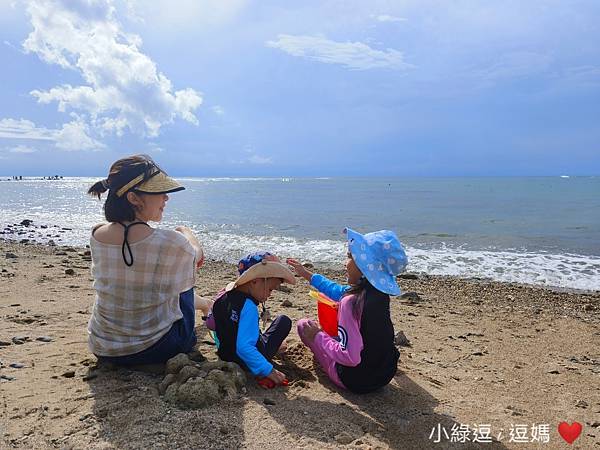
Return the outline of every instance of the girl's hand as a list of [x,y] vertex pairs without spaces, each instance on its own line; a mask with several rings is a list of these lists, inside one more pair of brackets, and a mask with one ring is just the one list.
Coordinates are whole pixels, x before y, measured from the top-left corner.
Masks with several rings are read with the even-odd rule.
[[320,327],[317,322],[310,320],[306,325],[303,330],[303,335],[306,340],[311,343],[313,342],[316,335],[321,331],[322,331]]
[[311,280],[313,273],[308,270],[298,261],[294,259],[290,258],[289,257],[286,261],[288,265],[290,265],[296,274],[301,277],[305,279],[309,282]]

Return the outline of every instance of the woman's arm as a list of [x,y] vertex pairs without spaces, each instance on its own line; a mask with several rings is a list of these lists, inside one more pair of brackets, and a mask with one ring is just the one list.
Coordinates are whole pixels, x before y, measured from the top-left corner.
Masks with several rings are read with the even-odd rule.
[[174,229],[179,232],[185,236],[194,249],[196,253],[196,268],[200,268],[203,264],[205,259],[204,254],[201,243],[191,230],[190,228],[183,226],[179,226]]

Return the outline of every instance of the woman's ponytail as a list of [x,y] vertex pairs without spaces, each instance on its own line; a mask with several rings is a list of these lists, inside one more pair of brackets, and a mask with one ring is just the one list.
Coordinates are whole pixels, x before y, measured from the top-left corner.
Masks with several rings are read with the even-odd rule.
[[108,182],[106,179],[102,179],[104,180],[99,181],[94,184],[89,188],[87,193],[90,195],[95,196],[99,199],[101,198],[101,194],[105,192],[109,189]]

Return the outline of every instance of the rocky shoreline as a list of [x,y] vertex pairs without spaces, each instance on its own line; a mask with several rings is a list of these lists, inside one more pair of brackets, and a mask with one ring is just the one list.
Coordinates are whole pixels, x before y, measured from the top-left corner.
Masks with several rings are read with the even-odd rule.
[[[89,269],[89,249],[0,239],[0,440],[5,448],[300,448],[426,448],[434,446],[430,434],[439,426],[449,430],[460,425],[489,423],[494,431],[494,442],[486,444],[466,443],[465,448],[522,448],[526,445],[508,441],[511,424],[550,424],[551,431],[545,448],[563,448],[565,444],[556,431],[559,421],[579,421],[584,430],[576,443],[585,448],[600,448],[600,292],[573,292],[485,280],[405,274],[398,279],[405,294],[392,301],[392,315],[401,352],[399,371],[392,384],[380,392],[363,397],[337,391],[314,364],[311,356],[292,331],[288,351],[276,362],[290,380],[290,387],[263,392],[249,377],[246,387],[202,408],[177,406],[160,395],[165,375],[99,366],[86,346],[86,325],[94,298]],[[273,316],[284,313],[295,320],[316,315],[307,284],[301,281],[295,286],[282,288],[268,304]],[[236,275],[235,266],[210,260],[198,273],[196,290],[200,295],[212,296]],[[201,324],[197,330],[200,337],[199,352],[211,361],[216,361],[213,345]],[[326,271],[326,276],[343,281],[341,271]]]

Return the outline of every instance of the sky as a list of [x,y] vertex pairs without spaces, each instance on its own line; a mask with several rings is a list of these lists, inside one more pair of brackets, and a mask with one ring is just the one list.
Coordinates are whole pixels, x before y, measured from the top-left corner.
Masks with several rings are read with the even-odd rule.
[[289,1],[255,0],[0,0],[0,175],[101,176],[113,161],[136,152],[150,155],[172,176],[515,176],[600,175],[600,3],[596,0],[453,0]]

